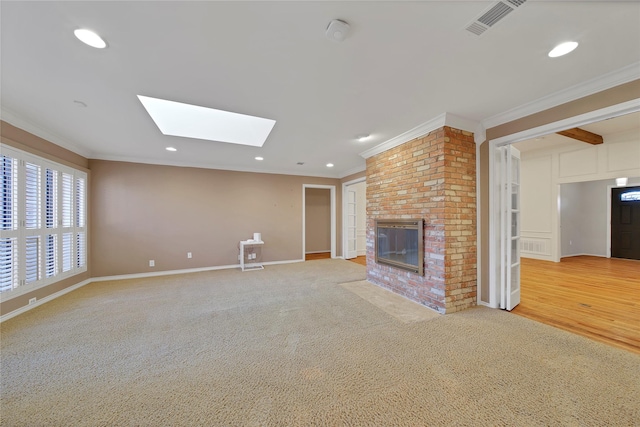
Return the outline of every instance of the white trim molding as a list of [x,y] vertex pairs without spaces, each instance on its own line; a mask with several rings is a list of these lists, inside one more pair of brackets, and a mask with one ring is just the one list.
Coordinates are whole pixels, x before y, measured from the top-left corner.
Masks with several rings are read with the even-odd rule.
[[0,316],[0,323],[41,305],[52,300],[57,298],[65,294],[91,283],[94,280],[90,279],[87,279],[83,281],[42,298],[38,300],[34,303],[23,306],[4,315]]
[[86,158],[91,158],[92,153],[78,144],[71,142],[64,138],[33,123],[28,120],[22,118],[15,113],[4,107],[0,109],[0,119],[14,126],[39,137],[49,141],[59,146]]
[[593,111],[541,126],[512,134],[490,141],[497,146],[505,145],[550,134],[570,128],[582,126],[591,123],[635,112],[640,111],[640,98],[594,111]]
[[559,105],[579,99],[616,86],[640,79],[640,62],[636,62],[620,69],[587,81],[583,83],[569,87],[533,101],[488,118],[482,120],[482,126],[487,129],[525,117],[551,108]]
[[[109,276],[96,277],[88,279],[49,295],[38,300],[34,303],[23,306],[4,315],[0,316],[0,323],[21,314],[79,288],[94,282],[99,282],[117,280],[123,280],[155,277],[218,270],[229,269],[240,269],[240,264],[229,265],[208,267],[187,269],[152,272]],[[262,265],[272,265],[296,263],[306,261],[303,259],[265,262]]]
[[366,164],[364,164],[364,165],[350,169],[341,173],[340,179],[344,178],[350,175],[365,171],[366,169]]
[[428,121],[421,124],[412,129],[373,147],[360,153],[360,155],[366,159],[425,135],[437,129],[447,126],[461,130],[467,131],[472,133],[478,129],[479,123],[453,114],[445,112]]

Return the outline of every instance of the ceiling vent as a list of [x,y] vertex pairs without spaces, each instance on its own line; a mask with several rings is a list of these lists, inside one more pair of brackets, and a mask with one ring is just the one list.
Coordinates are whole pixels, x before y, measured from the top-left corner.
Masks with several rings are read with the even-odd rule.
[[503,1],[500,1],[492,5],[488,10],[484,11],[481,15],[466,26],[466,30],[476,35],[480,35],[493,26],[514,10],[526,2],[526,0],[507,0]]

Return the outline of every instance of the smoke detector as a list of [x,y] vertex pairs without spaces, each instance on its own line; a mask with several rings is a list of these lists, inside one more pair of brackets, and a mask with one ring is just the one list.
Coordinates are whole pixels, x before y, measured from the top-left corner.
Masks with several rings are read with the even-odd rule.
[[325,34],[327,38],[333,41],[342,42],[346,38],[350,28],[349,24],[342,20],[334,19],[329,24],[326,30]]

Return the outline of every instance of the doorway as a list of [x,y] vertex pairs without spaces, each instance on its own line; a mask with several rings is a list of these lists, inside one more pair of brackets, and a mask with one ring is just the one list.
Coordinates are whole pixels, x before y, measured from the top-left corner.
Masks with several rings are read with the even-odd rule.
[[615,188],[611,188],[611,256],[614,258],[622,258],[640,260],[640,186],[635,187]]
[[362,177],[355,180],[344,183],[342,188],[343,200],[343,254],[345,259],[353,261],[366,266],[366,231],[367,227],[366,220],[366,178]]
[[322,257],[336,258],[336,227],[335,208],[336,204],[335,197],[335,186],[304,184],[302,198],[302,260],[306,259],[308,254],[313,257],[316,254],[324,254]]
[[[500,225],[497,218],[501,218],[500,194],[506,191],[506,184],[498,175],[495,167],[500,163],[495,161],[499,156],[499,147],[530,139],[541,137],[559,131],[639,111],[640,105],[638,99],[555,122],[488,141],[489,177],[488,195],[489,199],[488,208],[489,242],[489,280],[486,289],[480,282],[478,287],[479,303],[494,308],[499,308],[504,297],[503,292],[510,292],[509,286],[518,285],[507,280],[508,261],[504,255],[503,246],[500,242],[504,234],[496,232]],[[507,228],[513,225],[507,217]],[[507,285],[506,290],[503,286],[506,280]],[[554,229],[559,224],[553,224]],[[558,229],[555,233],[560,234]]]

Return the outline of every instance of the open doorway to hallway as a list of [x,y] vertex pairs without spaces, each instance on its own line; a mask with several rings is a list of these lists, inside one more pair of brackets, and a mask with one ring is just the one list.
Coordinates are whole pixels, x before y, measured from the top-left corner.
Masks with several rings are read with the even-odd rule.
[[304,250],[305,260],[316,259],[331,258],[331,191],[327,188],[318,188],[308,187],[304,189],[304,225],[305,229]]

